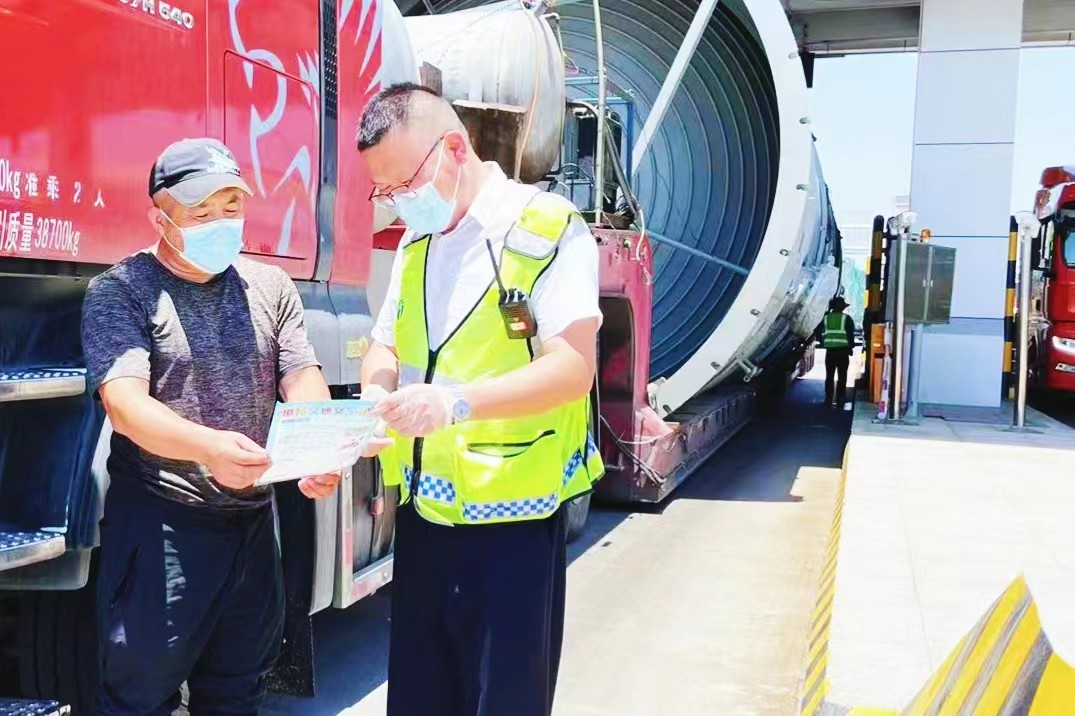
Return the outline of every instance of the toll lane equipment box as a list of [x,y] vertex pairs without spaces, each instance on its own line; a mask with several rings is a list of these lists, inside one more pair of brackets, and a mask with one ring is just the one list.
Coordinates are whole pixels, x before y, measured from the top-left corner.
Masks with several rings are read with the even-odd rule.
[[[932,244],[906,240],[904,247],[907,252],[906,269],[907,273],[904,321],[908,324],[944,324],[949,322],[955,269],[956,249]],[[885,320],[891,322],[895,321],[895,308],[897,295],[899,255],[892,255],[887,263],[888,269],[886,278],[885,305]],[[893,241],[892,247],[899,246]]]

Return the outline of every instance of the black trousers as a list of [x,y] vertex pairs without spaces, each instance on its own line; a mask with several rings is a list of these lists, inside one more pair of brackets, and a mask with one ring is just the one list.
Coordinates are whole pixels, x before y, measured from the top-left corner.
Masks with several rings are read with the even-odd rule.
[[271,505],[226,515],[168,501],[115,481],[108,491],[101,529],[101,556],[98,589],[98,621],[101,636],[102,682],[97,701],[96,714],[142,716],[172,713],[180,704],[180,685],[186,680],[190,691],[190,711],[194,716],[256,714],[265,694],[265,677],[279,654],[283,616],[281,567]]
[[547,716],[551,712],[562,646],[566,577],[566,535],[562,509],[547,519],[507,524],[448,527],[427,522],[409,503],[400,508],[397,519],[393,582],[387,710],[388,716]]
[[[832,405],[835,387],[836,404],[841,407],[846,403],[846,390],[851,353],[850,349],[827,349],[825,358],[826,366],[825,392],[826,400],[826,405]],[[834,377],[836,383],[834,387]]]

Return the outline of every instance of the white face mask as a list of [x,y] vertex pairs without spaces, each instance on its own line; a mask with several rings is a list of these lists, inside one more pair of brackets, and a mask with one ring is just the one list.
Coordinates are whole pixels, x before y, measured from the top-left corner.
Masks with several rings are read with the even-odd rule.
[[432,179],[426,184],[418,189],[408,193],[394,196],[393,200],[403,221],[418,235],[438,234],[443,232],[448,226],[456,210],[458,189],[462,173],[458,173],[451,199],[447,200],[442,197],[435,186],[443,160],[443,151],[438,154],[437,165]]
[[243,231],[245,223],[244,219],[232,219],[224,218],[189,227],[179,227],[162,209],[161,214],[181,233],[185,248],[181,251],[169,243],[186,261],[199,270],[209,274],[218,274],[223,272],[236,261],[241,251],[243,244]]

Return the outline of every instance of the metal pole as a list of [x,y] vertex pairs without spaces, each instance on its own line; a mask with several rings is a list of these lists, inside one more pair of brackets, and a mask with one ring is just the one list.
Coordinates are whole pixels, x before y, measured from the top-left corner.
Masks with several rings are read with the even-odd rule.
[[665,244],[694,256],[702,260],[710,262],[729,270],[744,277],[749,275],[749,270],[743,267],[720,258],[712,256],[694,248],[647,229],[646,235],[658,243]]
[[914,420],[921,417],[918,395],[920,384],[920,375],[922,352],[921,344],[923,332],[922,327],[917,325],[910,328],[910,346],[909,369],[906,381],[907,387],[908,403],[904,418]]
[[604,190],[605,165],[606,149],[605,145],[606,123],[606,105],[607,95],[603,35],[600,4],[600,0],[593,0],[593,8],[597,60],[598,82],[598,105],[597,132],[595,156],[595,182],[596,186],[595,201],[595,220],[598,225],[602,224],[605,203]]
[[1033,217],[1020,214],[1019,229],[1021,246],[1020,257],[1020,277],[1018,311],[1019,329],[1017,391],[1015,406],[1015,428],[1025,428],[1028,364],[1030,295],[1031,291],[1031,239],[1033,224],[1037,223]]
[[898,263],[897,284],[897,290],[894,323],[894,358],[893,373],[894,395],[892,401],[892,410],[893,420],[900,420],[902,407],[901,402],[903,389],[905,344],[904,335],[905,326],[906,270],[907,252],[906,248],[907,238],[906,230],[901,230],[897,236]]
[[632,177],[637,176],[642,160],[652,141],[658,128],[673,100],[691,60],[718,4],[718,0],[702,0],[699,5],[655,101],[647,116],[642,130],[633,148],[631,173]]

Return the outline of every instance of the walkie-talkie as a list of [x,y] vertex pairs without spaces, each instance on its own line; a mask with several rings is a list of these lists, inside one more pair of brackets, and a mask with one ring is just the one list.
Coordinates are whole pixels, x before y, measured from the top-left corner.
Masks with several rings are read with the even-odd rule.
[[537,336],[537,323],[532,311],[528,296],[522,291],[516,288],[508,289],[504,286],[500,273],[499,266],[490,241],[486,238],[486,243],[493,266],[495,278],[498,286],[500,295],[499,308],[509,339],[529,339]]

